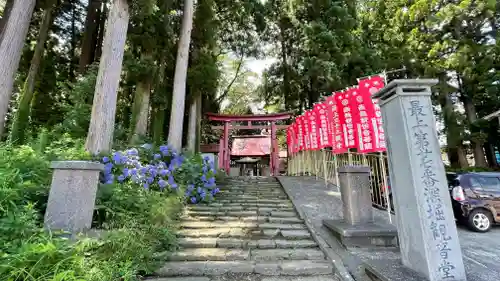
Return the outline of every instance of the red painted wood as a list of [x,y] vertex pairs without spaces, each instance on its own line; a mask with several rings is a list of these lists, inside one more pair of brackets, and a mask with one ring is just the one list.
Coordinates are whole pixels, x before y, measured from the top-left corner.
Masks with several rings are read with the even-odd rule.
[[209,120],[214,121],[227,121],[231,122],[232,121],[271,121],[284,120],[288,119],[292,116],[292,112],[286,112],[284,113],[265,114],[249,115],[238,115],[222,114],[208,113],[206,114]]

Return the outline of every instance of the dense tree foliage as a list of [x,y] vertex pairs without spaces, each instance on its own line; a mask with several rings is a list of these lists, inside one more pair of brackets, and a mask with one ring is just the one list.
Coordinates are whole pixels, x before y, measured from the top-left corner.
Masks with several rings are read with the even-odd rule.
[[[264,104],[266,109],[301,112],[326,95],[355,83],[357,78],[389,70],[405,68],[396,76],[415,77],[434,77],[440,80],[434,96],[437,117],[445,125],[442,134],[446,138],[448,155],[453,166],[466,168],[469,158],[473,157],[477,166],[496,166],[495,150],[499,146],[498,123],[485,121],[483,117],[500,108],[499,78],[500,44],[497,40],[500,12],[496,1],[447,0],[427,1],[337,0],[333,1],[247,0],[198,0],[191,15],[192,29],[186,55],[181,52],[182,23],[188,1],[165,0],[41,0],[36,3],[22,48],[17,50],[21,56],[19,64],[8,60],[13,66],[8,74],[1,72],[1,81],[15,80],[11,91],[8,86],[2,88],[2,103],[7,109],[2,140],[18,144],[25,143],[42,129],[71,134],[75,138],[87,138],[87,147],[94,152],[109,149],[108,141],[132,143],[148,139],[161,144],[168,135],[195,151],[201,141],[215,138],[201,118],[207,112],[247,113]],[[23,20],[12,0],[0,0],[0,53],[15,59],[12,40],[2,40],[8,33],[9,22]],[[248,59],[274,58],[274,63],[262,73],[254,73],[248,67]],[[118,4],[127,6],[129,19],[107,30]],[[119,36],[119,27],[126,38],[122,47],[106,36]],[[177,66],[181,58],[186,60],[187,68]],[[122,48],[123,63],[116,51]],[[179,97],[172,103],[174,94]]]

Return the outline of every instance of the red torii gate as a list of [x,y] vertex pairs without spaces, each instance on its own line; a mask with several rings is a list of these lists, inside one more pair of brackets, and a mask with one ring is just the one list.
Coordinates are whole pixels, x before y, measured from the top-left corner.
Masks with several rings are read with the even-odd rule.
[[[284,129],[288,128],[288,125],[276,125],[276,121],[289,119],[293,114],[289,112],[284,113],[253,115],[236,115],[207,113],[206,115],[210,121],[217,121],[224,122],[224,126],[212,126],[212,130],[223,130],[223,135],[220,140],[219,147],[219,167],[225,170],[226,174],[229,174],[230,166],[229,129],[267,129],[271,126],[271,153],[270,157],[271,173],[273,176],[278,174],[279,162],[279,147],[277,142],[276,133],[277,129]],[[272,123],[269,125],[252,125],[251,123],[257,121],[267,121]],[[248,125],[238,125],[234,126],[230,124],[232,122],[248,122]]]

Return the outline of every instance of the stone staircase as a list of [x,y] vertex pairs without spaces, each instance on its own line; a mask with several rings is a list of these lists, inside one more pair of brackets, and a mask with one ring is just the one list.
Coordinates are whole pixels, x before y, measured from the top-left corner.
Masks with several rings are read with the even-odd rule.
[[291,202],[275,178],[232,178],[227,180],[215,202],[209,205],[188,206],[181,222],[181,229],[178,234],[180,246],[180,250],[167,256],[168,261],[155,275],[165,278],[155,280],[170,281],[214,281],[218,280],[281,281],[333,281],[338,279],[332,274],[332,263],[326,260],[324,255],[295,211]]

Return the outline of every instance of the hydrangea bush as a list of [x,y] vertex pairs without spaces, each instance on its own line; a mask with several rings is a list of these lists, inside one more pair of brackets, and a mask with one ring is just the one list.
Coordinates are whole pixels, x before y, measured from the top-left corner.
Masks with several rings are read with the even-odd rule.
[[116,183],[137,185],[138,188],[163,192],[183,192],[189,203],[195,204],[201,202],[210,202],[219,191],[219,189],[216,185],[214,163],[207,158],[202,158],[200,154],[189,156],[178,153],[170,147],[165,145],[155,149],[149,143],[137,148],[132,148],[122,151],[116,151],[111,154],[101,158],[101,162],[106,166],[100,181],[104,184],[111,184]]

